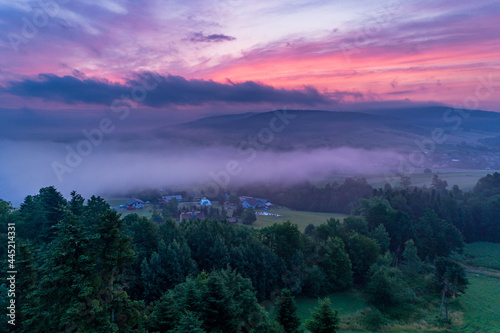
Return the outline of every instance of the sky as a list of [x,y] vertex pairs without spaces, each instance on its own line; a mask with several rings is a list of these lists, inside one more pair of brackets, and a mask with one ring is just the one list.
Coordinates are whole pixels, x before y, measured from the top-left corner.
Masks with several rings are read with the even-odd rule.
[[419,1],[355,1],[291,0],[287,1],[193,0],[96,1],[86,0],[0,0],[0,105],[7,109],[70,110],[109,109],[117,99],[131,99],[137,107],[167,112],[201,115],[216,111],[224,113],[236,110],[303,107],[328,110],[342,105],[396,101],[415,103],[428,102],[500,112],[500,71],[500,31],[497,27],[500,14],[500,3],[494,0],[472,1],[427,0]]
[[[40,187],[54,185],[66,195],[74,189],[88,196],[106,190],[125,190],[133,186],[178,185],[178,181],[190,179],[195,184],[214,181],[210,176],[234,158],[241,158],[236,151],[212,146],[212,153],[190,147],[165,148],[166,142],[151,142],[146,139],[151,129],[171,126],[206,116],[248,112],[264,112],[277,109],[356,110],[423,105],[439,105],[500,112],[500,32],[498,28],[500,5],[498,0],[467,1],[449,0],[367,1],[285,0],[140,0],[0,0],[0,196],[19,204],[25,195],[36,193]],[[288,155],[261,154],[233,182],[269,181],[292,165],[296,165],[293,178],[299,181],[346,170],[361,172],[356,166],[365,164],[370,171],[380,166],[370,151],[355,150],[292,152]],[[89,134],[98,131],[106,138],[92,147],[94,151],[69,167],[74,150],[85,147]],[[387,161],[396,159],[394,152],[374,152],[375,156],[385,156]]]

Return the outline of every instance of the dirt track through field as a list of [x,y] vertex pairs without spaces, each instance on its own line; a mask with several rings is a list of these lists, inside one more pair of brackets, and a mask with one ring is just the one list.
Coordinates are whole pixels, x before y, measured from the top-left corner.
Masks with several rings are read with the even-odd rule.
[[469,273],[481,274],[489,278],[494,279],[500,281],[500,273],[495,271],[482,270],[477,268],[477,267],[465,264],[462,264],[466,267],[466,271]]

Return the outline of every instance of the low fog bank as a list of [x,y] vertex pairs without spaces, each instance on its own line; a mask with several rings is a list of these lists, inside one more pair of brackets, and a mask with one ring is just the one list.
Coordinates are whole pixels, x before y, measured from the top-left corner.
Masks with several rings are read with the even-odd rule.
[[41,187],[53,185],[67,197],[71,191],[75,190],[86,197],[111,193],[124,193],[140,188],[180,188],[195,192],[205,191],[211,193],[215,191],[222,191],[225,186],[238,186],[256,182],[273,183],[293,183],[308,180],[312,181],[323,179],[335,172],[356,175],[366,175],[378,173],[395,167],[398,162],[398,154],[390,151],[345,148],[284,152],[258,151],[252,148],[242,149],[223,147],[214,147],[204,148],[189,146],[173,146],[160,142],[105,142],[96,146],[80,146],[49,142],[22,142],[3,140],[0,143],[0,198],[11,202],[17,207],[28,194],[36,194]]

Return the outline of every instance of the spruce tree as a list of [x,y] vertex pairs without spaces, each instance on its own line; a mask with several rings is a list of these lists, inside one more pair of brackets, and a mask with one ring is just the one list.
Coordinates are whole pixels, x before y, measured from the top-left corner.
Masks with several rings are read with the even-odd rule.
[[337,311],[332,309],[331,306],[330,300],[331,299],[327,298],[319,301],[319,305],[312,314],[310,319],[306,320],[306,328],[312,333],[335,333],[339,328],[339,319]]
[[110,322],[121,330],[133,326],[137,319],[136,305],[130,300],[128,295],[125,290],[124,272],[125,268],[133,262],[135,254],[131,247],[130,238],[122,234],[122,221],[117,213],[109,209],[102,214],[100,222],[97,227],[98,237],[94,245],[94,253],[97,254],[96,263],[96,270],[100,279],[99,292],[99,298],[104,316],[107,316]]
[[276,319],[283,327],[287,333],[294,333],[299,332],[300,322],[299,318],[296,313],[297,308],[293,297],[289,289],[283,289],[280,297],[277,302],[276,307]]
[[62,221],[57,226],[56,237],[42,256],[43,265],[40,270],[41,279],[38,288],[33,294],[33,306],[28,313],[29,319],[24,323],[27,330],[42,332],[77,331],[83,331],[87,329],[93,329],[97,332],[113,332],[112,325],[99,320],[99,308],[93,301],[98,291],[98,276],[95,271],[95,257],[92,253],[92,248],[95,238],[88,234],[70,211],[66,211]]
[[414,243],[413,239],[411,239],[405,242],[405,248],[402,254],[403,259],[406,261],[406,266],[407,273],[414,273],[419,271],[421,265],[421,261],[419,257],[417,252],[417,248]]
[[28,241],[21,241],[18,243],[17,264],[17,271],[23,273],[18,275],[17,274],[16,288],[22,292],[17,293],[16,298],[17,304],[19,310],[18,321],[21,323],[28,318],[29,309],[33,306],[32,295],[36,289],[37,281],[37,273],[35,265],[35,257],[33,253],[32,244]]
[[84,212],[85,208],[84,204],[85,200],[82,196],[75,191],[73,191],[69,194],[71,195],[71,199],[68,203],[68,207],[71,211],[71,212],[77,216],[81,216]]

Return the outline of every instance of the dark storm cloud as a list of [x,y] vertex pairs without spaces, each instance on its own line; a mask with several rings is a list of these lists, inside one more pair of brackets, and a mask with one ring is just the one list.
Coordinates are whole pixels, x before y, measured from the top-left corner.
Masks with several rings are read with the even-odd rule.
[[335,101],[320,93],[314,87],[306,87],[302,90],[290,90],[280,89],[252,81],[220,83],[209,80],[189,79],[172,75],[162,76],[155,74],[144,73],[128,80],[126,84],[112,83],[102,80],[79,78],[72,76],[66,76],[62,77],[51,74],[40,74],[37,79],[25,79],[21,81],[11,81],[2,90],[7,93],[25,98],[34,97],[41,98],[47,101],[56,101],[68,104],[80,104],[109,105],[116,99],[127,97],[138,96],[143,105],[156,108],[172,105],[202,105],[215,102],[242,104],[277,103],[293,103],[310,106],[321,104],[329,104]]
[[60,77],[52,74],[39,74],[37,80],[27,79],[20,81],[10,82],[4,90],[5,92],[22,97],[36,97],[41,98],[47,101],[59,101],[68,104],[84,103],[95,104],[109,104],[127,90],[124,86],[117,84],[111,84],[105,81],[100,81],[92,79],[81,79],[71,76]]
[[205,36],[203,32],[198,32],[190,35],[189,40],[189,41],[194,42],[215,42],[232,41],[236,39],[235,37],[230,36],[222,34],[214,34],[206,35]]

